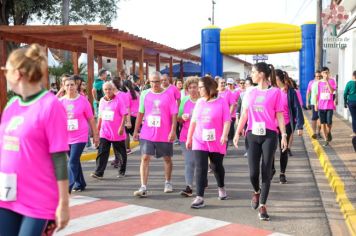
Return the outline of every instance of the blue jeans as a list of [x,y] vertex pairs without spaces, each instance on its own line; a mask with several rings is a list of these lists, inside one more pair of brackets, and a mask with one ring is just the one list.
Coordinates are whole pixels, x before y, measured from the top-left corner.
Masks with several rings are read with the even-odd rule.
[[354,133],[356,133],[356,102],[348,102],[348,105],[349,109],[352,119],[352,128]]
[[184,157],[185,163],[185,180],[187,187],[188,185],[192,187],[193,183],[193,179],[195,171],[195,167],[194,152],[191,150],[187,150],[186,147],[186,142],[182,142],[181,144],[182,152]]
[[42,236],[45,231],[50,220],[34,218],[25,216],[20,214],[4,208],[0,208],[0,235],[3,236]]
[[84,178],[82,169],[80,161],[80,157],[83,151],[86,144],[87,143],[77,143],[75,144],[70,144],[69,159],[68,165],[69,177],[69,191],[70,193],[73,188],[84,190],[86,186],[86,183]]

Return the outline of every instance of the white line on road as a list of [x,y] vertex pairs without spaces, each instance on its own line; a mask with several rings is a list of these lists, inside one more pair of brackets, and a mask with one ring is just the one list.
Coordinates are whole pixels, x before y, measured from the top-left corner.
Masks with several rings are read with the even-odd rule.
[[92,202],[99,200],[98,198],[94,198],[85,196],[72,196],[70,199],[70,205],[69,203],[70,207],[71,207],[84,204]]

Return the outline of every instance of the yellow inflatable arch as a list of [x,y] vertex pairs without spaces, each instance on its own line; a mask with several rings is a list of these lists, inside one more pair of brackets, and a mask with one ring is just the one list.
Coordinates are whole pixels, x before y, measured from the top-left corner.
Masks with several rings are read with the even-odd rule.
[[269,54],[299,51],[302,47],[302,34],[300,26],[280,23],[273,23],[266,22],[262,23],[254,23],[237,26],[221,30],[220,35],[220,51],[224,54]]

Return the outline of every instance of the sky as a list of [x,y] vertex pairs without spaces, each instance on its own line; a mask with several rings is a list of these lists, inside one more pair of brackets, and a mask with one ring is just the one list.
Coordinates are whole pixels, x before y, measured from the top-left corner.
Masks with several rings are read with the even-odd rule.
[[[117,20],[112,21],[112,27],[122,30],[177,49],[184,49],[200,43],[200,34],[202,29],[210,24],[208,19],[212,14],[212,0],[120,0]],[[258,22],[276,22],[300,25],[304,23],[316,20],[316,0],[215,0],[215,25],[222,29],[243,24]],[[269,55],[269,62],[280,65],[289,65],[298,66],[298,53],[285,53],[279,54]],[[252,62],[252,56],[240,55],[239,58]]]

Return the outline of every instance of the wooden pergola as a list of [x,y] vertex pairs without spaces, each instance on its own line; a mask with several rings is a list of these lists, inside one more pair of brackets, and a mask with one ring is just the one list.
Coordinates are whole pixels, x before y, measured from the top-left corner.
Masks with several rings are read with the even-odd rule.
[[[94,78],[94,56],[98,59],[99,70],[102,66],[102,58],[103,56],[117,59],[117,71],[123,70],[123,64],[124,60],[130,60],[139,63],[139,75],[140,79],[144,79],[144,63],[146,63],[146,78],[148,75],[148,63],[156,64],[156,70],[160,71],[160,63],[169,63],[171,78],[173,74],[172,67],[173,63],[179,63],[182,65],[183,61],[191,61],[200,62],[200,57],[149,40],[123,31],[102,25],[79,25],[61,26],[57,25],[47,26],[0,26],[0,66],[5,66],[7,58],[6,47],[6,42],[24,43],[27,44],[37,43],[43,46],[47,50],[49,48],[65,50],[72,52],[72,58],[74,69],[74,73],[78,74],[78,58],[81,53],[87,53],[88,59],[87,63],[88,83],[88,91],[91,91]],[[0,113],[6,105],[6,81],[3,73],[0,73]],[[48,88],[48,73],[43,80],[43,85]],[[88,93],[91,102],[93,98],[90,92]]]

